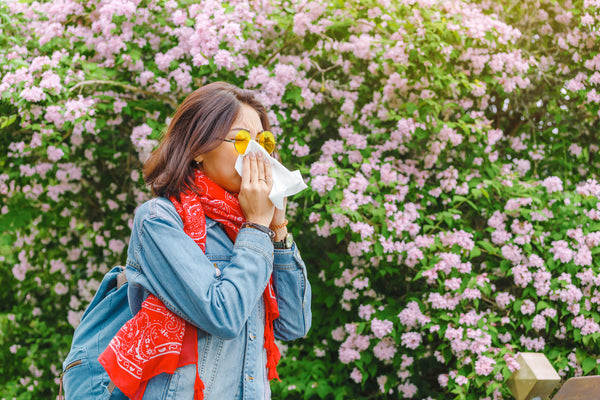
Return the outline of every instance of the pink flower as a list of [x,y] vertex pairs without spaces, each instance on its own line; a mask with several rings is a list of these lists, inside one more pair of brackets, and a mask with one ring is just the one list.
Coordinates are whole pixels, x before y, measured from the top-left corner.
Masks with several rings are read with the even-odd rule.
[[581,329],[581,334],[585,336],[586,335],[588,335],[596,333],[600,331],[600,325],[597,323],[592,319],[586,319],[584,325]]
[[151,71],[145,71],[141,73],[137,79],[142,86],[146,86],[150,80],[152,80],[154,77],[154,73]]
[[462,281],[460,278],[449,278],[451,279],[447,279],[444,283],[444,286],[450,290],[454,291],[455,290],[456,290],[461,287],[460,286]]
[[362,373],[355,367],[352,372],[350,376],[352,380],[353,380],[357,383],[361,383],[362,381]]
[[520,369],[520,365],[516,360],[516,358],[509,354],[505,354],[503,358],[510,372],[513,372]]
[[368,304],[366,305],[361,305],[360,304],[358,313],[359,317],[365,320],[369,320],[372,314],[376,312],[372,305]]
[[353,281],[353,285],[356,289],[360,289],[359,290],[367,288],[369,284],[369,279],[370,278],[366,277],[362,279],[358,279],[358,278]]
[[594,24],[594,17],[592,16],[588,13],[585,14],[585,15],[581,17],[581,24],[586,25],[590,25]]
[[488,375],[493,371],[493,367],[496,363],[496,361],[491,358],[484,356],[480,356],[476,362],[475,363],[475,371],[477,375],[487,376]]
[[552,242],[552,247],[549,251],[554,254],[554,260],[559,260],[563,262],[563,263],[567,263],[571,261],[573,257],[573,251],[569,248],[567,242],[562,240]]
[[117,254],[120,254],[124,249],[126,245],[125,244],[122,240],[112,239],[109,242],[108,246],[111,251]]
[[582,147],[574,143],[569,147],[569,150],[570,154],[576,157],[580,155],[583,149],[582,148]]
[[360,235],[362,240],[364,240],[374,234],[375,231],[373,226],[363,222],[351,222],[350,224],[350,228],[351,228],[353,232],[361,234]]
[[503,229],[500,229],[493,231],[491,235],[492,241],[495,244],[504,244],[512,238],[512,234],[508,232]]
[[170,82],[166,79],[162,77],[158,77],[152,87],[153,90],[160,94],[164,94],[170,92],[171,90],[171,86]]
[[179,26],[183,26],[186,22],[187,16],[185,12],[179,9],[172,14],[171,18],[174,24]]
[[114,108],[114,112],[117,114],[121,113],[122,109],[127,105],[127,102],[121,99],[116,99],[113,104]]
[[592,254],[590,250],[587,246],[583,245],[585,246],[580,247],[579,251],[576,253],[573,259],[574,263],[579,266],[591,266],[592,264]]
[[49,70],[42,73],[42,79],[40,83],[40,87],[47,89],[55,89],[59,91],[64,87],[62,86],[60,76]]
[[46,99],[46,95],[42,89],[38,87],[32,87],[30,88],[26,88],[21,91],[21,95],[20,96],[24,99],[31,102],[38,102]]
[[381,320],[374,318],[371,322],[371,329],[374,334],[377,338],[382,338],[386,335],[392,332],[393,322],[387,320]]
[[171,53],[167,52],[166,54],[160,53],[156,54],[154,59],[157,66],[161,71],[166,71],[168,70],[171,63],[174,59],[175,58],[173,53]]
[[79,325],[80,324],[81,316],[83,315],[84,311],[76,311],[70,310],[69,309],[67,318],[70,325],[72,326],[76,329]]
[[522,345],[526,348],[531,351],[541,351],[544,349],[545,345],[545,341],[543,337],[537,338],[531,338],[523,336],[521,336],[519,340]]
[[339,350],[338,355],[339,353],[339,358],[342,363],[347,364],[358,359],[360,359],[360,353],[354,349],[349,348],[342,346]]
[[403,333],[401,337],[402,345],[410,349],[416,349],[421,344],[422,340],[422,338],[420,334],[416,332],[406,332],[408,333]]
[[320,175],[315,177],[311,180],[311,186],[319,195],[324,195],[330,191],[334,188],[337,182],[335,178],[327,176]]
[[488,220],[488,225],[493,228],[498,229],[504,230],[506,227],[504,222],[508,219],[507,218],[506,214],[505,214],[500,211],[496,210]]
[[396,347],[396,343],[390,338],[386,338],[378,342],[373,349],[373,354],[374,352],[375,357],[382,361],[391,360],[394,356],[397,350]]
[[332,338],[337,341],[341,341],[344,340],[346,334],[344,328],[345,327],[340,326],[332,331]]
[[527,315],[529,315],[534,313],[535,311],[535,305],[531,300],[527,299],[523,301],[523,302],[520,309],[522,314]]
[[410,329],[416,327],[418,323],[423,325],[431,321],[431,319],[425,316],[421,311],[417,302],[412,301],[407,304],[406,308],[399,313],[398,317],[403,325]]
[[545,329],[546,325],[546,321],[543,315],[539,315],[538,313],[533,319],[532,323],[532,327],[537,330],[540,330]]
[[509,199],[506,204],[505,208],[507,211],[511,211],[516,210],[521,207],[525,207],[526,206],[531,205],[532,201],[533,201],[532,198],[518,198],[514,199]]
[[504,309],[505,308],[513,301],[516,300],[514,296],[506,292],[499,292],[496,297],[496,301],[499,306],[500,307]]
[[441,387],[447,387],[449,379],[449,378],[447,374],[440,374],[438,377],[438,383],[439,383]]
[[63,150],[50,145],[47,149],[47,153],[48,157],[51,161],[55,162],[62,158],[64,154]]
[[414,384],[407,382],[403,383],[398,386],[398,391],[402,394],[404,398],[413,398],[416,394],[418,390],[418,389]]
[[520,264],[512,268],[512,272],[514,277],[515,284],[523,288],[527,286],[532,280],[532,273],[529,271],[527,266]]
[[68,287],[64,285],[65,284],[59,282],[55,285],[54,289],[57,294],[60,295],[66,294],[68,291]]
[[519,263],[522,259],[523,258],[521,250],[518,246],[512,245],[505,245],[501,248],[502,256],[515,264]]
[[455,382],[460,386],[461,386],[465,384],[469,381],[468,380],[465,376],[461,375],[459,375],[455,378]]

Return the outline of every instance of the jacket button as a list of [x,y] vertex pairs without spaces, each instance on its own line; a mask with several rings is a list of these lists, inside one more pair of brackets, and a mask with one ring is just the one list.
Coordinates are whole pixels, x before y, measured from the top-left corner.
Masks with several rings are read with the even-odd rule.
[[247,376],[247,380],[252,381],[253,379],[253,377],[248,375]]
[[251,333],[250,332],[249,337],[251,341],[255,341],[254,340],[256,337],[256,335],[255,335]]

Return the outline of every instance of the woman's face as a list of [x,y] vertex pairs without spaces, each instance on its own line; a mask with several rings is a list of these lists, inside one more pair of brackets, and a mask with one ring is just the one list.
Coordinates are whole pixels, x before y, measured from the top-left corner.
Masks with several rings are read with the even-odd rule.
[[[213,181],[226,190],[232,193],[239,193],[241,186],[241,177],[235,169],[235,163],[239,155],[235,149],[234,143],[223,141],[219,146],[212,150],[195,158],[200,163],[202,171]],[[256,110],[246,104],[242,104],[238,114],[232,125],[225,139],[234,139],[240,129],[244,129],[250,132],[252,139],[255,140],[258,134],[263,131],[263,127],[259,115]]]

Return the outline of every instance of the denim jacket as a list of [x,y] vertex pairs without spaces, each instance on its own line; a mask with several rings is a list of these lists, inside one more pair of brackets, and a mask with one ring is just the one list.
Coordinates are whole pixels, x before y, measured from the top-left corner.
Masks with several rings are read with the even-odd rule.
[[[166,307],[198,328],[198,371],[205,386],[204,399],[270,399],[270,391],[265,364],[264,333],[265,309],[262,296],[271,274],[280,314],[274,322],[275,337],[280,340],[292,340],[305,336],[311,325],[311,288],[307,278],[306,268],[295,245],[289,250],[276,250],[267,234],[252,228],[242,228],[233,244],[217,221],[206,218],[206,255],[183,230],[183,223],[172,203],[164,198],[155,198],[140,206],[135,215],[128,252],[126,271],[129,284],[129,305],[134,316],[140,309],[142,302],[150,292],[161,299]],[[162,374],[150,379],[143,399],[192,399],[196,365],[180,367],[174,374]]]

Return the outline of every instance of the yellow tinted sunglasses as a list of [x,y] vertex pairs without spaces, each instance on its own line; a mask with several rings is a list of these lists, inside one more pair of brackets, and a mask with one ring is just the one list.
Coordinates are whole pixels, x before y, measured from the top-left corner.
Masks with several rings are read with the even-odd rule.
[[[227,142],[235,143],[234,144],[236,151],[240,154],[244,154],[250,141],[252,140],[250,132],[242,129],[237,132],[235,139],[220,139]],[[257,135],[256,141],[270,154],[274,151],[275,147],[275,139],[273,135],[270,131],[263,131]]]

